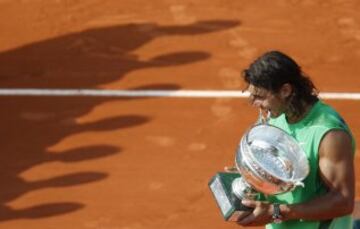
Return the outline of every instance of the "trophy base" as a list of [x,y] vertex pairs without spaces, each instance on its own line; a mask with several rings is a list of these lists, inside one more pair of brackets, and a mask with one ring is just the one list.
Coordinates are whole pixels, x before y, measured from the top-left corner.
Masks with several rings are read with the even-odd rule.
[[209,181],[208,185],[216,201],[219,208],[220,208],[223,218],[227,221],[237,221],[241,215],[245,212],[250,212],[254,209],[241,204],[241,199],[235,195],[232,189],[232,184],[235,179],[241,177],[241,175],[237,173],[230,173],[220,172],[213,176]]

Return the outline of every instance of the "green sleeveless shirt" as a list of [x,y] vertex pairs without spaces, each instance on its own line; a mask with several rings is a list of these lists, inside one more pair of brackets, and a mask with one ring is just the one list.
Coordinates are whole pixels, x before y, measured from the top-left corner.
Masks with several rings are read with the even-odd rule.
[[[319,175],[318,154],[318,150],[322,139],[328,131],[336,129],[344,130],[351,135],[351,133],[347,125],[338,113],[334,109],[320,101],[317,101],[305,117],[299,122],[292,124],[287,123],[286,119],[284,114],[274,119],[270,119],[269,123],[282,129],[295,138],[306,153],[310,167],[310,173],[304,181],[305,188],[299,187],[292,191],[282,194],[267,197],[267,201],[288,204],[293,204],[306,202],[326,193],[326,187],[322,182]],[[306,229],[331,228],[347,229],[352,227],[352,219],[350,215],[327,221],[320,221],[291,220],[276,224],[273,223],[266,226],[267,229],[283,229],[287,228]],[[354,138],[353,140],[353,148],[354,146]]]

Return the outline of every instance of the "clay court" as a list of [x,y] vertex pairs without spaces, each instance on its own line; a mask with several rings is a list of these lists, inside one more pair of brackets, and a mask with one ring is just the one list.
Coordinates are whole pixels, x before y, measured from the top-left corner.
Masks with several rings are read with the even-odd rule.
[[[267,50],[279,49],[294,57],[316,84],[320,92],[360,93],[360,2],[355,0],[256,0],[248,1],[132,0],[0,0],[0,89],[51,89],[49,94],[32,95],[28,94],[17,95],[6,93],[0,96],[1,149],[0,164],[0,229],[61,229],[65,228],[76,229],[233,229],[241,227],[233,223],[224,222],[207,185],[209,178],[226,165],[233,165],[236,147],[243,133],[257,118],[257,110],[250,106],[246,98],[220,97],[181,97],[74,95],[67,96],[50,94],[56,89],[137,90],[156,92],[162,90],[180,91],[195,90],[240,91],[245,87],[239,74],[253,59]],[[360,99],[324,99],[341,113],[351,128],[359,146],[360,142]],[[360,179],[360,154],[356,153],[356,176]],[[360,200],[360,188],[356,196]]]

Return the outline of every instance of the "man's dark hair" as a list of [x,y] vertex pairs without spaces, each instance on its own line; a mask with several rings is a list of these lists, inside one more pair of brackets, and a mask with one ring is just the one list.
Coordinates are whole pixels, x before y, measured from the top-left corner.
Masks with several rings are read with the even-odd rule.
[[307,104],[312,104],[318,100],[316,88],[313,83],[301,70],[300,66],[290,57],[278,51],[270,51],[261,56],[257,59],[243,72],[244,80],[249,84],[277,93],[285,83],[289,83],[293,88],[292,94],[289,99],[290,108],[295,115],[300,115],[305,111],[304,102]]

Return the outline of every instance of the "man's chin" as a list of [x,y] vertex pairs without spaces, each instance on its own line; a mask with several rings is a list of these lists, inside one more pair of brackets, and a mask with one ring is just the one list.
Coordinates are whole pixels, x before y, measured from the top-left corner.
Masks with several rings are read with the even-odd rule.
[[272,112],[270,112],[270,117],[272,118],[276,118],[280,116],[280,114]]

